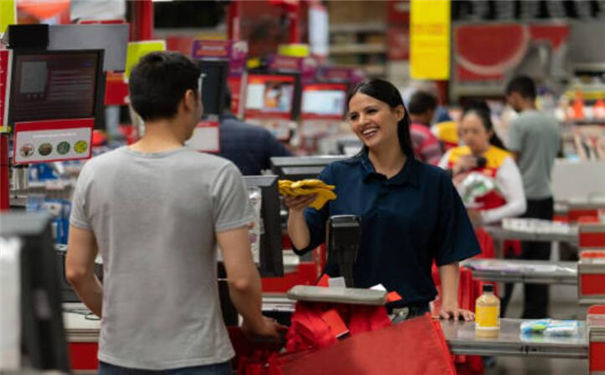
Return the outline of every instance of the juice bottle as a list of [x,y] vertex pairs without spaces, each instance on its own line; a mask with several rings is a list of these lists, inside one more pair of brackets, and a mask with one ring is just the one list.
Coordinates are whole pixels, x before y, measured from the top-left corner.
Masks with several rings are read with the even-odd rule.
[[499,319],[500,313],[500,300],[494,293],[494,285],[490,284],[483,284],[483,294],[476,300],[475,313],[475,331],[476,337],[493,338],[499,336],[500,323]]

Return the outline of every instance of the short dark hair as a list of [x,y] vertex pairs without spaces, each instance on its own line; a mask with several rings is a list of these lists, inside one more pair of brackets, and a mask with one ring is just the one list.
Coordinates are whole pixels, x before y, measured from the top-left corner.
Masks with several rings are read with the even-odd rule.
[[411,141],[410,132],[410,120],[408,112],[403,102],[400,92],[394,85],[387,81],[378,79],[370,79],[357,84],[349,93],[347,99],[347,106],[355,94],[359,92],[372,97],[389,105],[392,109],[397,107],[400,105],[404,107],[405,113],[403,119],[399,121],[397,130],[400,146],[404,154],[409,157],[414,157],[414,153]]
[[408,104],[408,107],[410,114],[418,115],[426,113],[428,111],[434,111],[437,107],[438,103],[437,98],[433,95],[429,93],[422,91],[416,91],[412,96]]
[[153,120],[165,118],[172,118],[177,113],[178,105],[187,90],[192,90],[198,95],[198,82],[201,72],[200,67],[189,58],[177,52],[152,52],[142,57],[136,66],[132,69],[129,80],[130,101],[135,111],[140,115],[143,120]]
[[523,98],[528,99],[536,99],[536,89],[534,81],[530,77],[522,75],[520,75],[513,78],[508,84],[506,88],[506,95],[509,95],[515,92],[519,93]]

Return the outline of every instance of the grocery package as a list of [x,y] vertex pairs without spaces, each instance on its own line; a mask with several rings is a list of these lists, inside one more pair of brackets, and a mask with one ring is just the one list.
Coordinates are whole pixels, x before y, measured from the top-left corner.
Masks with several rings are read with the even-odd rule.
[[579,335],[579,322],[575,320],[565,320],[543,319],[537,320],[526,320],[521,323],[521,333],[524,335],[542,335],[546,337],[571,337]]

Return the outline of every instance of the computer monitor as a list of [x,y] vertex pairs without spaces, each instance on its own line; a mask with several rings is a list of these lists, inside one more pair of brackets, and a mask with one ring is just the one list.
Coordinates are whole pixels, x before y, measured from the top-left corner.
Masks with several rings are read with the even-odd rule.
[[345,104],[347,92],[347,85],[343,83],[317,83],[304,86],[302,92],[302,98],[301,115],[302,119],[335,120],[342,120],[345,112]]
[[327,155],[323,156],[304,156],[282,157],[270,157],[271,166],[271,170],[282,179],[299,180],[309,178],[316,178],[323,170],[327,165],[333,162],[346,159],[349,157],[342,155]]
[[224,107],[224,98],[227,85],[227,80],[229,69],[229,62],[226,60],[203,60],[198,60],[198,62],[203,74],[202,85],[202,101],[204,108],[204,113],[203,117],[207,118],[211,116],[219,116],[222,114]]
[[64,333],[63,319],[61,305],[61,294],[51,226],[52,219],[50,215],[45,213],[2,213],[0,217],[0,237],[7,239],[16,237],[21,242],[20,255],[20,267],[22,355],[31,367],[42,370],[59,370],[69,374],[69,364],[66,341]]
[[249,73],[247,80],[245,106],[244,114],[246,118],[277,119],[293,120],[297,118],[300,110],[300,75],[295,73]]
[[103,50],[83,50],[65,51],[30,50],[14,49],[13,54],[11,88],[8,123],[12,125],[16,122],[95,117],[95,127],[103,127],[103,119],[104,81],[102,68],[103,64]]
[[246,186],[251,187],[260,187],[262,196],[261,205],[262,232],[261,230],[260,245],[259,268],[261,276],[266,277],[282,277],[284,273],[283,264],[282,239],[282,229],[280,215],[280,203],[278,189],[278,177],[274,175],[264,175],[262,176],[243,176]]

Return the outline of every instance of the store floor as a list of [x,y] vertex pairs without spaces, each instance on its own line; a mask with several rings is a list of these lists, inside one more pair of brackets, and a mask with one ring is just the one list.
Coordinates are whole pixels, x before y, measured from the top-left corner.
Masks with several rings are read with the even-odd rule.
[[[543,358],[535,357],[496,357],[496,363],[493,367],[486,369],[485,375],[565,375],[586,374],[588,371],[588,360]],[[554,285],[550,287],[550,303],[549,307],[551,317],[558,319],[574,319],[585,320],[585,316],[586,308],[577,307],[577,297],[576,286],[560,285]],[[512,318],[520,318],[522,311],[522,303],[523,289],[521,284],[517,284],[514,290],[513,295],[507,313],[507,317]]]

